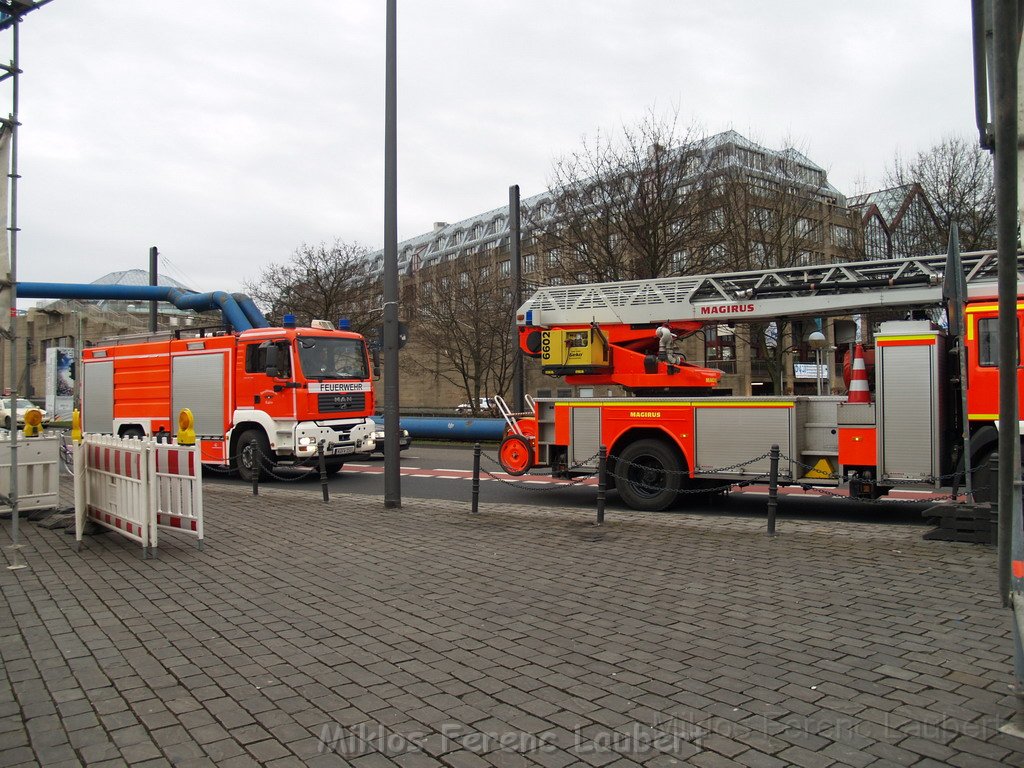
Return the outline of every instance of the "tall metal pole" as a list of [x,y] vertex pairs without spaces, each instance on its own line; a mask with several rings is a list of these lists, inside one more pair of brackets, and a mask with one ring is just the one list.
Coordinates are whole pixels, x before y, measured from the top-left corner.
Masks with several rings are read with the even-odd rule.
[[397,214],[397,125],[396,0],[386,0],[386,48],[384,200],[384,267],[383,306],[384,332],[384,419],[385,433],[384,508],[396,508],[401,507],[399,428],[398,313]]
[[17,233],[18,147],[19,73],[19,39],[20,17],[16,17],[12,26],[13,42],[11,67],[12,75],[12,112],[10,116],[11,146],[11,165],[9,173],[10,187],[10,278],[11,282],[10,301],[10,382],[11,414],[10,447],[10,474],[9,489],[11,512],[11,535],[12,543],[9,569],[23,568],[18,555],[20,547],[19,539],[18,468],[18,436],[16,412],[18,393],[17,370],[17,335],[16,331],[17,309]]
[[520,215],[520,190],[518,184],[509,187],[509,219],[511,263],[511,275],[513,286],[513,313],[511,334],[514,346],[513,355],[513,384],[512,395],[514,409],[518,412],[524,412],[525,406],[523,371],[523,355],[518,343],[518,327],[516,322],[515,313],[522,304],[522,271]]
[[[158,250],[156,246],[149,248],[149,282],[150,286],[158,286],[158,266],[157,262],[158,256]],[[157,330],[157,301],[149,301],[149,331],[154,334]]]
[[1000,353],[999,370],[999,417],[998,534],[999,590],[1004,605],[1010,605],[1010,569],[1013,513],[1021,504],[1016,356],[1013,351],[1018,349],[1017,324],[1017,302],[1018,276],[1016,264],[1017,236],[1017,0],[997,0],[994,4],[994,135],[995,139],[994,172],[997,216],[996,221],[998,272],[998,337]]

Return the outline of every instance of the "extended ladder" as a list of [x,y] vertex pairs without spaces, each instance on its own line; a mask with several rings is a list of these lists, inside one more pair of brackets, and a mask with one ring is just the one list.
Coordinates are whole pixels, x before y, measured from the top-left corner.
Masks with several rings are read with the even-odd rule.
[[[546,326],[598,323],[646,324],[651,322],[693,320],[724,322],[793,316],[824,316],[900,307],[938,305],[942,303],[942,280],[946,255],[816,265],[765,270],[605,283],[552,286],[541,288],[517,310],[519,325]],[[961,256],[969,297],[996,296],[997,259],[994,251],[968,253]],[[1024,254],[1018,254],[1018,283],[1024,282]]]

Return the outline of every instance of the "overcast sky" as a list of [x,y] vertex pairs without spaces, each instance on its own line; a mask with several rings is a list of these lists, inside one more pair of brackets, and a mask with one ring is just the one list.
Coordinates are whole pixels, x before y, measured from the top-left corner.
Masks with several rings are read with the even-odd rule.
[[[152,1],[55,0],[27,17],[21,29],[20,227],[18,277],[25,281],[88,282],[109,271],[146,266],[149,246],[159,246],[165,272],[198,290],[237,290],[271,261],[286,259],[300,243],[353,239],[375,249],[383,246],[384,0],[223,0],[189,5]],[[524,197],[545,190],[554,158],[579,148],[582,137],[640,121],[648,110],[673,111],[710,133],[732,128],[773,149],[792,143],[829,172],[831,182],[848,195],[877,188],[896,150],[908,156],[953,133],[974,139],[969,3],[965,0],[703,0],[399,0],[399,238],[414,237],[439,220],[452,222],[507,204],[508,185],[519,183]],[[0,85],[0,114],[9,111],[10,85]],[[3,60],[10,58],[10,33],[0,35]]]

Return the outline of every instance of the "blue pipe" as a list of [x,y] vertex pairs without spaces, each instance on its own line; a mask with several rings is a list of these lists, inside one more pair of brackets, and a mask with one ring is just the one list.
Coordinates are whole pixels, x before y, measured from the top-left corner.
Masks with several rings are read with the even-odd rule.
[[485,440],[499,441],[503,436],[506,424],[504,419],[423,417],[400,417],[400,427],[408,430],[412,438],[431,439],[446,439],[472,441]]
[[231,294],[253,327],[258,328],[265,328],[270,327],[270,323],[256,305],[254,301],[246,294],[240,293]]
[[[237,331],[250,330],[255,326],[247,314],[231,295],[221,291],[202,294],[184,291],[170,286],[138,286],[18,282],[17,287],[18,298],[45,298],[89,300],[164,301],[173,304],[180,309],[203,311],[219,309],[229,327]],[[263,324],[256,327],[269,327],[264,317]]]

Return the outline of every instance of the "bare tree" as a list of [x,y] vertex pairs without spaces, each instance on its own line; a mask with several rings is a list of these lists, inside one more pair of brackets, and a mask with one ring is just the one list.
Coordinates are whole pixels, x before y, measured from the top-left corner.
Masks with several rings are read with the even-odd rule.
[[317,318],[336,321],[343,317],[349,318],[352,330],[365,333],[380,321],[379,312],[372,312],[369,306],[377,292],[371,289],[369,277],[369,251],[363,245],[336,240],[331,246],[321,243],[317,245],[304,244],[297,248],[288,261],[264,267],[257,279],[245,283],[246,292],[277,322],[286,313],[294,313],[301,324],[308,324],[310,320]]
[[500,252],[492,251],[468,255],[420,269],[415,304],[411,306],[410,335],[416,339],[404,352],[402,366],[408,373],[421,376],[426,373],[453,384],[462,391],[476,414],[480,413],[480,398],[506,393],[511,383],[513,354],[518,342],[510,332],[514,309],[508,280],[501,267]]
[[941,254],[947,247],[950,221],[958,223],[961,248],[966,251],[995,248],[995,202],[992,158],[974,142],[952,135],[929,149],[918,152],[912,160],[907,161],[897,155],[887,173],[886,183],[893,187],[919,183],[938,220],[934,222],[924,218],[910,223],[911,230],[907,236],[922,243],[922,251]]
[[[769,154],[753,152],[736,145],[726,145],[715,161],[719,193],[714,199],[718,205],[712,218],[720,228],[722,263],[728,270],[739,271],[784,268],[862,258],[855,235],[856,216],[837,206],[837,192],[827,185],[826,174],[792,146]],[[803,339],[792,339],[793,323],[789,318],[777,318],[773,323],[741,325],[735,329],[736,338],[750,346],[752,359],[765,361],[767,372],[777,393],[782,391],[786,358]]]
[[679,129],[677,114],[665,120],[651,113],[637,126],[624,128],[617,139],[599,135],[584,140],[582,149],[555,162],[550,188],[550,204],[528,212],[529,225],[543,246],[557,255],[551,268],[569,282],[655,278],[668,275],[683,262],[696,272],[706,265],[710,251],[705,224],[706,153],[702,151],[703,138],[695,128]]

